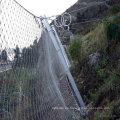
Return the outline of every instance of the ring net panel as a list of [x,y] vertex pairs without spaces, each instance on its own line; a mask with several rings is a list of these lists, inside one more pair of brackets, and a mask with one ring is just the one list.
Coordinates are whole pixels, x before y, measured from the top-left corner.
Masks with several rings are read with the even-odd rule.
[[80,115],[79,106],[73,91],[69,83],[64,67],[61,62],[61,60],[58,56],[57,52],[48,33],[43,26],[41,20],[29,12],[20,5],[14,0],[2,0],[0,3],[0,120],[80,120]]

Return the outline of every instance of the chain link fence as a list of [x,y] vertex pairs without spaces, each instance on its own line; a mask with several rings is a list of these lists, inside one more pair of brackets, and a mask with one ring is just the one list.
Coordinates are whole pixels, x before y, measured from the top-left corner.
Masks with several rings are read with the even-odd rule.
[[79,106],[65,71],[64,67],[60,59],[49,35],[49,34],[43,26],[41,20],[21,6],[20,4],[13,0],[2,0],[0,3],[0,120],[78,120],[81,118]]

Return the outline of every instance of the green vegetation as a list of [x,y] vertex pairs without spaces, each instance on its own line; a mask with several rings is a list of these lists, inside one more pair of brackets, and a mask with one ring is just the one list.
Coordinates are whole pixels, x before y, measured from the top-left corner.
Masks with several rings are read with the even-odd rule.
[[119,11],[120,13],[120,4],[117,4],[110,8],[109,12],[108,10],[108,15],[114,15],[118,13]]
[[18,46],[17,45],[15,51],[14,49],[15,54],[14,59],[15,64],[14,64],[13,68],[18,67],[20,67],[22,63],[21,59],[21,55],[20,50]]
[[73,40],[72,41],[68,49],[69,52],[73,60],[76,62],[77,61],[80,65],[81,61],[82,51],[81,52],[82,47],[81,44],[82,46],[81,42],[82,43],[80,39],[81,38],[76,37],[78,38],[76,38]]
[[[107,23],[106,26],[106,31],[108,40],[110,40],[110,42],[115,41],[116,42],[120,41],[120,25],[110,22],[111,23]],[[118,18],[117,20],[119,20]],[[114,20],[115,20],[115,19],[114,18]]]
[[103,117],[102,113],[101,113],[97,111],[97,112],[94,113],[94,119],[97,120],[103,119]]
[[[3,95],[6,90],[6,95],[2,97],[0,105],[1,109],[9,110],[10,113],[13,113],[14,119],[18,119],[20,115],[24,114],[25,111],[30,109],[34,109],[35,106],[33,106],[28,102],[32,102],[33,98],[32,94],[34,90],[37,85],[38,81],[38,76],[39,76],[35,71],[35,70],[22,69],[18,69],[16,70],[10,70],[6,72],[2,73],[0,73],[0,90],[2,93]],[[7,116],[5,117],[9,117],[11,116]],[[22,106],[21,104],[22,102]],[[16,112],[15,110],[16,108]]]
[[113,116],[114,104],[115,106],[115,101],[111,102],[108,102],[106,107],[104,109],[105,112],[100,112],[98,109],[94,114],[94,120],[102,120],[100,119],[105,120],[110,120],[111,118],[112,116],[113,118],[112,114]]
[[113,23],[120,25],[120,16],[116,16],[115,18],[114,16]]
[[[75,73],[76,77],[76,81],[79,87],[79,89],[83,97],[86,104],[88,104],[92,102],[92,106],[95,107],[109,107],[109,109],[105,110],[104,109],[98,110],[93,110],[94,114],[89,116],[90,120],[101,120],[101,119],[106,120],[110,120],[114,113],[113,114],[115,104],[118,98],[119,98],[120,88],[120,59],[120,16],[118,15],[119,16],[107,18],[95,23],[93,27],[86,32],[84,30],[84,37],[79,37],[71,42],[70,46],[68,50],[74,61],[78,61],[75,66],[74,64],[73,70],[74,70],[78,69],[79,65],[81,69]],[[95,52],[99,52],[101,56],[99,62],[93,66],[91,67],[88,62],[89,56]],[[111,15],[115,14],[116,16],[120,11],[120,4],[113,6],[109,11]],[[78,18],[80,17],[79,15]]]
[[14,63],[13,68],[19,68],[19,67],[23,68],[21,67],[26,68],[35,68],[36,67],[39,55],[38,54],[39,50],[37,49],[39,49],[39,45],[37,41],[36,39],[33,44],[34,45],[30,45],[30,47],[24,48],[23,49],[21,54],[20,50],[18,46],[16,46],[16,49],[14,49],[15,54],[14,59]]

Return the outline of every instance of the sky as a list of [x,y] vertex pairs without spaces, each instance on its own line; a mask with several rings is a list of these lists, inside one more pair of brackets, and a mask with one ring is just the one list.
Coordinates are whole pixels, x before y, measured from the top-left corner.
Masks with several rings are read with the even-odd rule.
[[[13,1],[5,0],[8,2],[3,2],[3,4],[7,7],[2,7],[2,11],[5,11],[3,12],[2,13],[3,20],[2,24],[8,26],[9,26],[9,31],[5,29],[7,28],[5,27],[4,26],[4,30],[2,35],[0,39],[0,44],[2,45],[0,49],[5,49],[6,46],[8,46],[8,52],[9,50],[9,48],[12,49],[17,45],[21,48],[28,46],[33,43],[33,40],[35,40],[36,36],[39,38],[41,34],[40,30],[36,24],[34,18],[30,16],[28,12],[25,13],[27,13],[26,15],[23,11],[19,11],[19,15],[16,11],[15,13],[14,10],[20,10],[19,7],[14,4],[9,4]],[[40,16],[45,14],[48,17],[55,15],[58,15],[62,13],[71,6],[78,1],[76,0],[15,0],[20,4],[26,9],[35,15],[39,17]],[[10,56],[14,57],[12,54],[14,53],[12,52],[10,52],[11,54]],[[9,20],[9,15],[10,17],[11,20]],[[5,41],[8,40],[7,42]],[[4,41],[4,45],[3,43]],[[17,7],[19,8],[16,8]],[[7,8],[9,9],[6,9]]]
[[54,15],[58,15],[62,13],[68,8],[74,4],[74,3],[78,1],[76,0],[15,0],[28,10],[35,15],[39,17],[40,16],[45,14],[48,18],[49,17]]

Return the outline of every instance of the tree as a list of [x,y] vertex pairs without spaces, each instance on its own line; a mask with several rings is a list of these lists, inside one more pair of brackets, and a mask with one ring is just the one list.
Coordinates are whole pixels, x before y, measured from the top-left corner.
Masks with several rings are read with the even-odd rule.
[[14,61],[15,65],[14,63],[14,67],[20,67],[31,68],[36,67],[38,60],[39,55],[38,54],[39,45],[37,39],[33,42],[33,45],[29,45],[31,46],[26,48],[25,46],[23,49],[21,54],[20,51],[20,50],[18,46],[15,47],[17,48],[13,51],[15,52]]
[[21,65],[21,55],[20,50],[18,46],[17,44],[16,49],[14,49],[15,54],[14,59],[14,63],[15,61],[14,67],[20,67]]
[[33,62],[32,57],[33,57],[32,52],[32,51],[31,47],[27,47],[29,48],[24,48],[22,51],[22,63],[24,67],[31,67]]
[[27,48],[23,48],[22,53],[22,63],[24,67],[36,67],[38,60],[38,55],[39,57],[38,53],[39,45],[36,39],[33,44],[34,45],[29,45],[31,46]]
[[7,60],[7,54],[6,50],[3,50],[1,54],[1,59],[5,61]]

